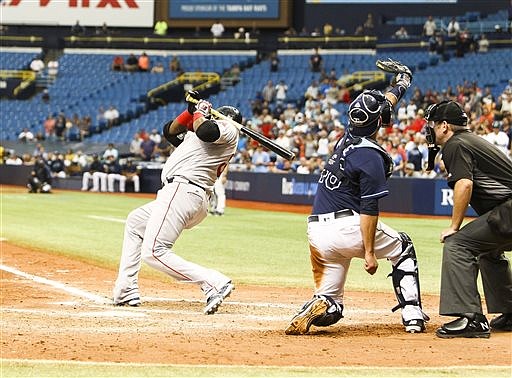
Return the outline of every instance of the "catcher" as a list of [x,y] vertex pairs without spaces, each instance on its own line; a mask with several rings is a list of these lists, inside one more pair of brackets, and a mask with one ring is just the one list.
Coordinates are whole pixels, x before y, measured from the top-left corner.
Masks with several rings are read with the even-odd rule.
[[364,91],[349,106],[350,125],[347,133],[335,144],[333,152],[320,176],[311,215],[307,218],[307,231],[313,275],[316,288],[312,299],[305,303],[292,319],[284,333],[291,335],[306,334],[312,326],[328,326],[336,323],[343,317],[344,299],[344,286],[352,258],[363,258],[365,271],[372,275],[378,270],[378,259],[388,259],[392,265],[392,281],[398,303],[392,310],[401,309],[405,331],[410,333],[423,332],[428,318],[422,309],[417,258],[412,240],[405,232],[398,232],[379,221],[379,199],[388,195],[387,178],[392,174],[393,162],[387,152],[375,142],[380,126],[390,124],[393,109],[410,86],[412,74],[408,67],[395,61],[376,62],[379,68],[396,74],[393,87],[385,94],[375,90]]

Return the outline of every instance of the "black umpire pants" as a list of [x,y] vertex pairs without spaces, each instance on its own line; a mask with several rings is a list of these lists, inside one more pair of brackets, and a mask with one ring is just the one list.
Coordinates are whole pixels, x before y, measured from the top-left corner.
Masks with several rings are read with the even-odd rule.
[[489,212],[477,218],[463,227],[456,233],[446,238],[444,242],[441,281],[439,315],[457,315],[465,313],[483,313],[480,295],[478,291],[477,282],[478,272],[480,271],[482,280],[487,309],[488,313],[512,313],[512,275],[510,262],[503,252],[512,250],[512,238],[507,238],[492,231],[487,222]]

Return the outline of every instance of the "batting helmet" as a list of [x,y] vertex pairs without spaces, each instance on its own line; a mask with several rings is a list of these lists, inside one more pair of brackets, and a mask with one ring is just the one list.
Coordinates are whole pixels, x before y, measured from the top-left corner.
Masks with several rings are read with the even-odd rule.
[[365,90],[364,92],[357,96],[355,100],[350,104],[348,113],[350,126],[349,132],[353,135],[363,137],[372,135],[382,125],[382,113],[385,107],[386,102],[386,98],[380,91],[374,90]]
[[218,108],[217,111],[225,116],[226,116],[238,123],[242,123],[242,116],[239,110],[232,106],[226,105]]

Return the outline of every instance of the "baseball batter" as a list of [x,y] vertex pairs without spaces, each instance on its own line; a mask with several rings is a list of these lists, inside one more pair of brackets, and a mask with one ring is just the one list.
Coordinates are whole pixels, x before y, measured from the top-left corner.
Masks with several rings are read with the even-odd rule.
[[292,319],[284,333],[294,335],[307,333],[311,325],[328,326],[341,320],[344,303],[344,287],[352,258],[364,259],[364,269],[372,276],[378,269],[378,259],[388,259],[393,267],[391,275],[398,304],[393,310],[401,308],[404,330],[411,333],[424,331],[427,318],[421,307],[417,260],[413,244],[407,234],[393,230],[378,219],[379,211],[378,200],[388,194],[387,178],[392,174],[393,161],[386,151],[376,143],[375,138],[381,125],[390,123],[392,109],[410,85],[412,75],[408,67],[402,66],[404,72],[397,75],[394,87],[384,95],[376,90],[362,92],[349,106],[350,127],[346,135],[336,143],[332,156],[328,160],[324,169],[321,173],[311,215],[307,219],[307,234],[314,280],[316,289],[313,298],[304,305]]
[[[189,282],[199,285],[206,298],[205,314],[213,314],[234,288],[230,278],[219,272],[188,261],[172,252],[172,247],[183,230],[191,228],[201,222],[207,215],[209,199],[215,181],[220,175],[235,152],[240,132],[227,120],[216,120],[211,118],[211,103],[201,99],[197,105],[189,103],[188,109],[164,126],[163,133],[167,140],[177,147],[167,160],[163,168],[161,178],[163,186],[158,192],[155,200],[132,211],[128,216],[126,223],[119,271],[113,292],[114,305],[122,305],[137,306],[141,304],[138,282],[138,275],[141,265],[141,259],[154,268],[169,275],[178,281]],[[243,119],[238,109],[230,106],[224,106],[216,110],[240,123]],[[199,100],[198,93],[193,92],[192,96]]]

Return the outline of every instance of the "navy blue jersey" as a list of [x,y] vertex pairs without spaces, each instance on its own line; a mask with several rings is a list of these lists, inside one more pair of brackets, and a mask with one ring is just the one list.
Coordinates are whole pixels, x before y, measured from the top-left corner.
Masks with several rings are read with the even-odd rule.
[[389,194],[387,179],[389,172],[382,152],[376,148],[364,147],[361,143],[358,147],[352,144],[345,148],[340,142],[333,154],[327,162],[325,168],[321,174],[312,210],[312,214],[320,214],[338,211],[344,209],[351,209],[359,213],[371,215],[378,215],[378,199]]

